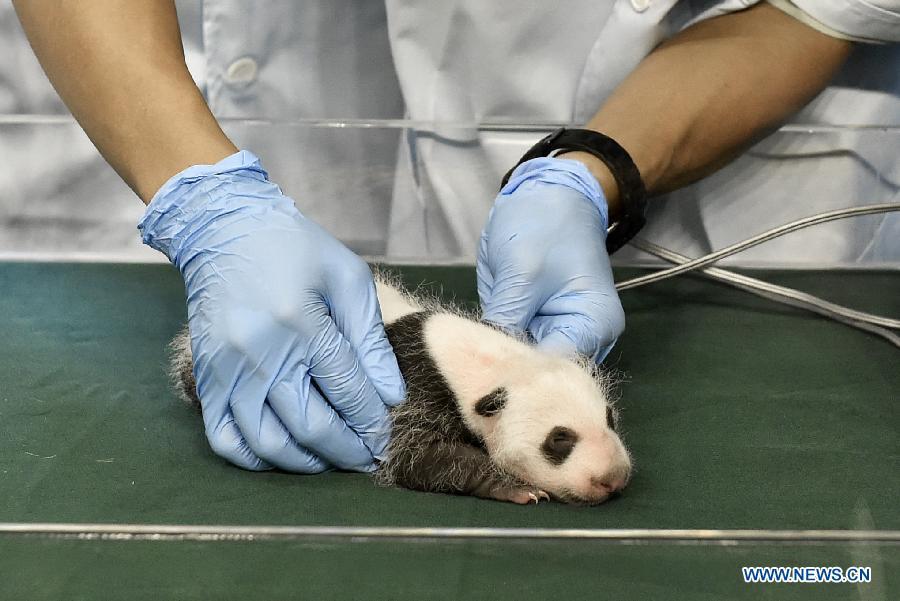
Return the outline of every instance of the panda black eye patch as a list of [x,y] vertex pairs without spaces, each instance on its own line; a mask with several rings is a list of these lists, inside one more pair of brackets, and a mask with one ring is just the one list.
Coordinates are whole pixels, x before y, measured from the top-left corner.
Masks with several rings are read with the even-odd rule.
[[557,426],[551,430],[545,439],[541,447],[542,452],[547,461],[554,465],[560,465],[568,458],[575,446],[578,440],[578,435],[572,430],[568,428]]
[[477,414],[486,417],[490,417],[500,412],[505,406],[508,396],[506,389],[501,387],[484,396],[475,403],[474,410]]

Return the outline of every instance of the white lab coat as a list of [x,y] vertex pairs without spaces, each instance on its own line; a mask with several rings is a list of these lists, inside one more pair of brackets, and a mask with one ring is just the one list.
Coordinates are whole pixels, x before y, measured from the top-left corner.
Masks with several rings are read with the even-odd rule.
[[[582,123],[655,45],[693,22],[753,5],[756,0],[614,0],[571,0],[561,3],[464,0],[310,1],[186,0],[178,4],[189,68],[235,143],[258,153],[272,176],[306,213],[361,253],[390,260],[473,261],[476,242],[501,175],[543,131],[522,132],[476,124]],[[2,114],[62,114],[65,110],[43,79],[5,0],[0,0],[0,30],[10,59],[0,59],[0,202],[9,215],[0,222],[0,253],[84,253],[112,259],[158,259],[140,245],[132,228],[143,208],[101,162],[75,124],[3,124]],[[653,203],[646,237],[687,254],[699,254],[794,218],[827,209],[896,199],[900,180],[900,132],[840,127],[824,132],[782,131],[769,137],[719,174]],[[832,86],[792,120],[796,125],[900,126],[900,47],[862,46]],[[811,265],[900,263],[900,215],[820,226],[747,252],[738,262]],[[885,0],[875,27],[859,15],[878,4],[859,0],[829,0],[818,5],[817,19],[852,36],[891,39],[900,36],[900,2]],[[420,122],[420,127],[310,127],[309,120],[405,120]],[[627,250],[616,256],[621,260],[638,258]],[[855,10],[834,10],[843,3]]]

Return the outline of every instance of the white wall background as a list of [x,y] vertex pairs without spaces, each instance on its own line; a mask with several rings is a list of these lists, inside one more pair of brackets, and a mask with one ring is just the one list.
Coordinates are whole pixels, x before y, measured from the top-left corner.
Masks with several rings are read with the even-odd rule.
[[[479,227],[501,174],[541,133],[516,134],[478,129],[477,120],[528,122],[531,109],[524,104],[487,115],[474,110],[470,124],[455,129],[438,125],[419,132],[396,123],[417,110],[403,101],[417,85],[416,73],[397,77],[394,61],[420,49],[390,45],[385,7],[381,2],[267,0],[265,20],[244,19],[249,1],[196,2],[178,1],[188,65],[214,111],[237,144],[259,154],[273,177],[304,211],[364,255],[416,261],[472,261]],[[827,91],[792,120],[792,125],[769,137],[736,162],[706,180],[653,203],[646,237],[686,254],[697,255],[794,218],[838,207],[900,200],[900,49],[895,45],[862,47]],[[0,0],[0,258],[126,261],[161,261],[165,258],[141,245],[135,227],[144,206],[106,165],[64,107],[43,74],[19,26],[9,0]],[[731,262],[795,266],[874,265],[900,266],[900,214],[822,226],[757,248]],[[318,121],[380,122],[379,127],[328,127]],[[457,207],[477,199],[460,223],[454,222]],[[242,58],[256,66],[250,73],[232,68]],[[628,249],[616,257],[621,263],[642,258]],[[535,108],[532,121],[546,124],[548,115]],[[483,49],[469,47],[472,56],[485,56]]]

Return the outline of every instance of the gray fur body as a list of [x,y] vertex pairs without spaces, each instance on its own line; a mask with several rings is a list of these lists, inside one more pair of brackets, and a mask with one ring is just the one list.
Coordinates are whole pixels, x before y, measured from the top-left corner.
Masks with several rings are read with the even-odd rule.
[[519,481],[496,466],[488,454],[482,441],[466,427],[454,395],[425,346],[423,328],[433,311],[421,310],[401,317],[386,325],[387,336],[396,354],[399,366],[407,385],[407,401],[391,411],[393,426],[386,459],[376,473],[376,481],[383,485],[397,485],[416,490],[431,492],[471,495],[502,500],[522,492],[540,497],[540,491]]

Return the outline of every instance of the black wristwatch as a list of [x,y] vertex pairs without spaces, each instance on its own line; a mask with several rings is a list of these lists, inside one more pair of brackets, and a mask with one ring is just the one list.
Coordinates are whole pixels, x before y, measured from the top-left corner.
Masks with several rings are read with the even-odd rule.
[[627,151],[612,138],[591,130],[560,128],[542,139],[526,152],[515,166],[507,172],[502,180],[501,187],[505,186],[514,170],[523,163],[534,158],[549,156],[553,153],[576,151],[581,151],[589,153],[601,160],[610,170],[617,183],[621,208],[621,217],[608,228],[606,243],[607,251],[610,255],[623,246],[636,235],[646,222],[647,194],[639,171]]

